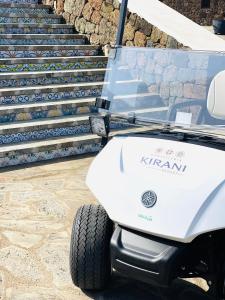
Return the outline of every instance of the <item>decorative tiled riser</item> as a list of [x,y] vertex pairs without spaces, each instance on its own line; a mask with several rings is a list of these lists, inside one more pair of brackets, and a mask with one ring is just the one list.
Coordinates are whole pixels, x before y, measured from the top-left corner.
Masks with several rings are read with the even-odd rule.
[[58,91],[47,93],[39,93],[27,95],[22,95],[4,96],[0,96],[0,104],[10,104],[27,103],[42,102],[51,101],[55,101],[65,99],[69,99],[85,97],[99,97],[101,94],[101,88],[96,89],[96,88],[88,89],[74,89],[74,91],[63,91],[65,92]]
[[91,106],[87,106],[79,107],[75,104],[70,104],[72,105],[65,105],[61,108],[43,109],[39,108],[26,112],[27,111],[8,113],[3,111],[0,115],[0,123],[14,122],[19,121],[25,121],[43,119],[45,118],[65,116],[79,115],[83,113],[87,114],[95,111]]
[[[90,128],[89,121],[82,121],[82,124],[72,126],[57,128],[49,128],[37,130],[33,130],[29,131],[26,128],[26,130],[15,133],[3,134],[0,135],[0,143],[1,145],[8,144],[12,144],[22,142],[26,142],[30,141],[46,139],[54,137],[56,138],[59,137],[71,136],[85,134],[90,133]],[[131,126],[128,124],[124,124],[114,123],[112,124],[111,125],[111,129],[117,130],[122,129],[126,129]]]
[[0,3],[6,3],[21,4],[38,4],[38,0],[0,0]]
[[37,50],[38,51],[32,50],[26,51],[12,51],[8,50],[10,51],[0,51],[0,58],[29,58],[48,57],[61,57],[80,56],[94,56],[98,54],[98,50],[47,50],[43,51]]
[[74,29],[72,28],[35,28],[24,28],[2,28],[0,25],[0,34],[70,34],[74,33]]
[[0,14],[19,14],[23,15],[26,14],[41,15],[45,15],[49,14],[49,8],[26,8],[10,7],[12,8],[6,7],[0,7]]
[[49,40],[43,39],[11,39],[7,39],[1,38],[0,41],[0,45],[80,45],[85,44],[85,41],[81,39],[47,39]]
[[4,80],[0,80],[0,86],[3,87],[18,87],[40,85],[40,86],[44,85],[59,84],[76,83],[87,82],[104,81],[104,75],[82,75],[78,76],[74,75],[57,77],[53,77],[45,78],[47,77],[41,78],[22,78],[22,76],[19,77],[15,79]]
[[19,17],[0,17],[0,23],[16,23],[35,24],[60,24],[62,23],[62,19],[60,18],[39,18]]
[[53,71],[81,69],[103,68],[107,67],[106,66],[106,62],[98,61],[82,61],[84,62],[80,62],[70,63],[72,62],[66,63],[68,62],[62,63],[48,63],[40,64],[42,63],[36,64],[8,64],[0,65],[0,72],[16,72],[31,71],[29,72],[36,71]]
[[16,153],[9,153],[9,155],[0,159],[0,167],[19,165],[29,163],[49,160],[76,155],[78,155],[90,153],[95,153],[99,151],[100,149],[100,143],[93,142],[92,144],[91,142],[87,144],[81,144],[76,146],[76,145],[72,147],[65,147],[58,149],[49,149],[51,150],[29,153],[21,154],[14,152]]
[[27,132],[21,132],[13,134],[7,135],[0,135],[0,144],[12,144],[16,143],[23,142],[46,139],[54,137],[72,136],[81,134],[90,133],[90,127],[88,122],[84,122],[84,124],[71,127],[59,128],[53,128]]

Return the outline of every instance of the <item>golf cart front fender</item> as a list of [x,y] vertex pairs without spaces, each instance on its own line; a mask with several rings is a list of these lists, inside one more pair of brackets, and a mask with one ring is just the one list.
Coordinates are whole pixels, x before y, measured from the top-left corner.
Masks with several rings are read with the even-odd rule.
[[[87,185],[106,210],[109,216],[114,222],[131,229],[156,236],[181,242],[188,243],[201,234],[218,230],[225,227],[225,156],[224,151],[204,146],[164,139],[154,138],[147,136],[122,136],[113,138],[94,160],[87,175]],[[149,200],[150,195],[154,198]]]

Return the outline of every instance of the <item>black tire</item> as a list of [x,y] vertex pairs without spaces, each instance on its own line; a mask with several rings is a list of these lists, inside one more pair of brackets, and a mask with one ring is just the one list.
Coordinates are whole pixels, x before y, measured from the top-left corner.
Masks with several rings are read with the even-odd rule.
[[80,208],[77,213],[73,224],[70,251],[70,270],[73,283],[80,288],[84,290],[99,290],[104,289],[110,279],[111,273],[110,248],[110,242],[113,230],[113,224],[103,207],[99,205],[87,205]]

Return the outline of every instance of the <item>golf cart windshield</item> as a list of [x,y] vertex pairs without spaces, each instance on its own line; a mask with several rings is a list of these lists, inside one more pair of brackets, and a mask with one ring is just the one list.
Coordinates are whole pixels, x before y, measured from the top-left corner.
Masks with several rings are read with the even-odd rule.
[[[110,114],[129,118],[133,116],[134,120],[154,123],[165,124],[181,128],[195,128],[209,132],[215,131],[225,136],[225,118],[217,118],[210,113],[208,107],[209,92],[212,87],[212,82],[219,73],[224,75],[224,82],[222,90],[224,94],[224,104],[225,102],[225,77],[223,72],[225,69],[225,53],[188,51],[167,49],[139,48],[122,47],[111,51],[102,94],[102,98],[110,101],[110,106],[109,110]],[[211,91],[211,96],[217,92]],[[221,83],[220,85],[220,94],[221,92]]]

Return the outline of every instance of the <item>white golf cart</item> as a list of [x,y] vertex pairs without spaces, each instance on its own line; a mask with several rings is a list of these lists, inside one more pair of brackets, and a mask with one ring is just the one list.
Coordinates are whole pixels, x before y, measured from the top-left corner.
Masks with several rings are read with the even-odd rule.
[[[96,104],[100,109],[100,114],[91,118],[92,131],[103,137],[105,146],[93,161],[87,176],[87,184],[101,205],[81,206],[75,218],[72,234],[70,258],[70,268],[74,284],[85,290],[93,290],[104,289],[114,270],[128,277],[149,283],[150,285],[168,288],[175,279],[200,277],[206,280],[209,287],[208,294],[215,299],[225,299],[225,110],[225,53],[200,52],[177,50],[121,47],[111,52],[101,99],[97,99]],[[113,132],[121,128],[118,136]]]

